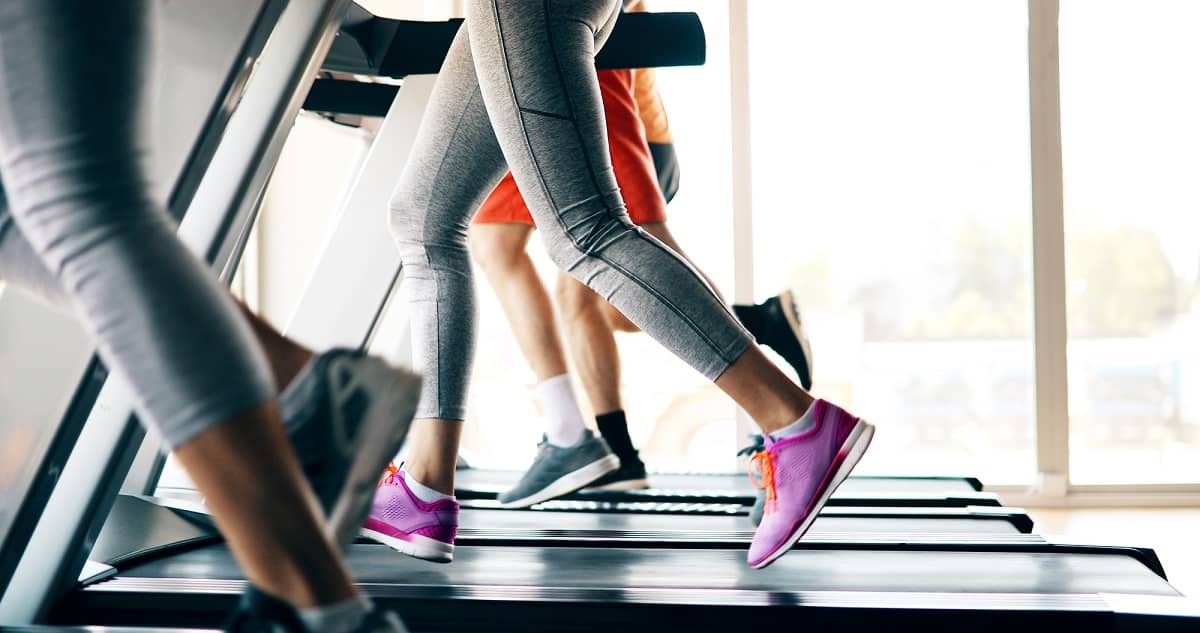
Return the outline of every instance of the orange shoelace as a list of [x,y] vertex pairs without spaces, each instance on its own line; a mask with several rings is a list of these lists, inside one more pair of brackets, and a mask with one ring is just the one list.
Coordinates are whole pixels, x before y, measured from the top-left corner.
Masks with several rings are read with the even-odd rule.
[[[748,474],[755,487],[766,490],[766,498],[764,508],[765,513],[775,511],[776,501],[776,492],[774,480],[775,474],[775,467],[773,455],[768,451],[764,450],[755,453],[750,457]],[[755,478],[753,469],[757,466],[759,478]]]
[[384,485],[397,483],[400,476],[398,468],[394,462],[389,462],[385,469],[386,470],[377,484],[377,487],[381,487]]

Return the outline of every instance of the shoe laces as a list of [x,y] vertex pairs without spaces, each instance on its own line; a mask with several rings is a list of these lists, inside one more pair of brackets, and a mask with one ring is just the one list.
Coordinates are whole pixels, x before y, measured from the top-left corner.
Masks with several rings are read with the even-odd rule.
[[749,445],[742,448],[737,451],[737,456],[750,456],[757,452],[762,451],[765,447],[765,442],[763,436],[757,433],[753,433],[748,435],[752,443]]
[[401,477],[402,477],[397,466],[394,461],[388,463],[382,476],[377,484],[377,487],[381,487],[385,485],[398,485]]
[[[774,511],[776,504],[775,471],[774,455],[766,450],[761,450],[751,455],[748,474],[755,487],[766,491],[766,497],[764,507],[764,512],[770,512]],[[759,478],[754,477],[756,470]]]

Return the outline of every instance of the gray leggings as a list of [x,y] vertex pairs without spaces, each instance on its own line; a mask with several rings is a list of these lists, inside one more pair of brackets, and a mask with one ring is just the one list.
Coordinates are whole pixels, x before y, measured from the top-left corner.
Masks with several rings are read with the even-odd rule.
[[0,277],[53,301],[67,302],[91,333],[106,364],[129,382],[136,394],[139,417],[157,426],[170,446],[177,447],[208,428],[272,397],[274,390],[266,361],[229,295],[177,237],[165,210],[151,198],[146,165],[151,156],[145,135],[148,76],[154,65],[154,1],[86,2],[75,0],[3,0],[0,4],[0,210]]
[[533,216],[552,261],[607,299],[643,330],[709,379],[716,379],[748,348],[751,338],[697,272],[677,254],[630,222],[611,165],[594,59],[620,13],[620,0],[587,0],[535,3],[524,0],[469,0],[466,19],[445,60],[410,158],[390,203],[390,224],[401,254],[412,323],[414,362],[427,381],[417,417],[462,419],[474,346],[476,312],[466,237],[469,220],[509,167]]

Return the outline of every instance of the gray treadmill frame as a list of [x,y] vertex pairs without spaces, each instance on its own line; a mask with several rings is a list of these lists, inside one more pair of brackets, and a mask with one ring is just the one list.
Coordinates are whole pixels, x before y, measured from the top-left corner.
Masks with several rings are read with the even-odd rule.
[[[242,69],[254,71],[241,94],[221,104],[234,109],[210,157],[189,155],[189,166],[201,157],[206,164],[178,233],[188,246],[227,278],[232,274],[270,175],[303,100],[351,2],[347,0],[291,0],[283,8],[271,31],[271,39],[253,67],[248,59]],[[26,545],[24,553],[0,601],[0,623],[17,625],[38,622],[61,596],[74,585],[88,553],[145,434],[133,416],[131,393],[119,380],[106,381]],[[45,462],[41,468],[55,477],[58,466]],[[265,6],[277,5],[278,0],[268,0]],[[203,138],[198,150],[206,147]]]

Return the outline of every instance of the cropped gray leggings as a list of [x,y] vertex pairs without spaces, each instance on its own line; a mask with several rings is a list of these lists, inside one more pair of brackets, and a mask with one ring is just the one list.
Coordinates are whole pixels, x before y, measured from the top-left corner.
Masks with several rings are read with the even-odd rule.
[[411,317],[415,363],[427,382],[417,417],[462,419],[474,346],[476,312],[466,237],[470,219],[509,167],[534,219],[549,255],[558,266],[610,301],[638,326],[709,379],[715,379],[746,350],[752,340],[708,285],[680,256],[630,222],[611,165],[594,59],[620,13],[620,0],[586,0],[531,2],[527,0],[468,0],[466,25],[458,34],[443,65],[411,156],[390,202],[390,224],[400,250]]
[[150,156],[145,130],[148,75],[154,64],[154,1],[86,2],[75,0],[3,0],[0,4],[0,262],[0,278],[56,302],[67,302],[94,338],[106,364],[127,379],[137,396],[138,417],[157,426],[170,446],[177,447],[208,428],[274,396],[274,390],[266,361],[230,297],[177,237],[165,210],[150,197],[146,166]]

